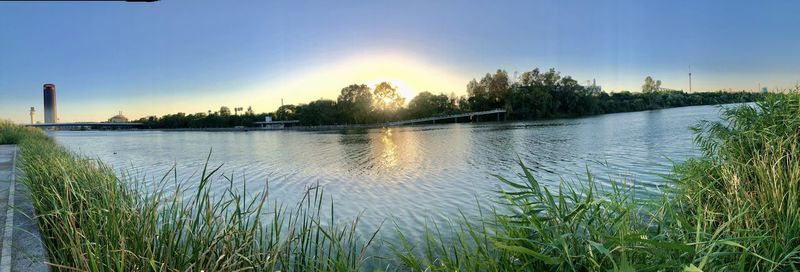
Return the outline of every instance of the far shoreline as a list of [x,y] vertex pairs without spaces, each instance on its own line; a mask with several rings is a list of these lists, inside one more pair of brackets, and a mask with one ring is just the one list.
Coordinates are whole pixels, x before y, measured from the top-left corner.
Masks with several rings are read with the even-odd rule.
[[[207,128],[144,128],[122,129],[104,129],[72,130],[62,130],[65,131],[153,131],[176,132],[238,132],[261,131],[329,131],[359,129],[369,129],[393,127],[410,127],[431,125],[433,124],[427,123],[404,125],[390,125],[386,123],[379,123],[375,124],[334,125],[304,126],[296,126],[279,128],[259,127],[223,127],[215,128],[211,127]],[[736,103],[715,104],[703,105],[692,105],[633,111],[617,112],[596,114],[577,116],[559,116],[547,118],[529,119],[493,121],[467,122],[444,122],[434,124],[436,125],[463,124],[480,123],[496,123],[557,120],[562,119],[573,119],[593,117],[607,115],[655,111],[679,108],[699,107],[710,106],[715,107],[720,106],[742,104],[753,103],[751,102],[738,102]]]

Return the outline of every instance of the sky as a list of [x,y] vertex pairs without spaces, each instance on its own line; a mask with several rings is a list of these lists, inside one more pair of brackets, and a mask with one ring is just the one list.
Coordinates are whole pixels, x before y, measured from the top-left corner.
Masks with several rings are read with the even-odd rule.
[[755,90],[760,86],[783,88],[793,86],[800,78],[800,15],[800,1],[503,1],[357,1],[163,0],[153,3],[97,2],[0,2],[0,119],[29,122],[29,107],[38,109],[37,120],[43,120],[42,84],[54,83],[57,87],[59,121],[102,121],[120,112],[131,118],[180,112],[191,113],[219,110],[220,106],[252,108],[257,112],[272,112],[283,103],[298,104],[321,98],[335,99],[343,87],[355,83],[373,85],[381,81],[392,81],[408,99],[420,91],[465,94],[468,81],[499,69],[520,73],[537,68],[554,68],[582,83],[594,79],[607,91],[639,91],[646,75],[663,81],[663,87],[688,90],[688,74],[691,68],[693,91],[736,90]]

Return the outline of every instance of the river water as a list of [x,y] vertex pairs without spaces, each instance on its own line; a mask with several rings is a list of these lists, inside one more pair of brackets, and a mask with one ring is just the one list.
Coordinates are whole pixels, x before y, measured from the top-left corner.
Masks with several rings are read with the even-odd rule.
[[[516,162],[518,157],[532,169],[543,185],[556,186],[562,178],[571,181],[585,179],[588,168],[602,185],[607,185],[610,178],[634,180],[642,194],[656,194],[664,186],[669,186],[661,176],[670,173],[673,160],[678,162],[699,154],[692,141],[693,135],[689,127],[701,120],[719,119],[720,106],[697,106],[650,111],[602,115],[583,118],[521,122],[468,123],[324,132],[274,131],[226,132],[110,131],[55,131],[50,133],[57,142],[79,153],[100,159],[118,170],[134,174],[146,189],[173,167],[177,167],[178,178],[194,185],[210,150],[212,167],[223,164],[220,174],[234,177],[234,185],[256,191],[263,190],[268,181],[271,200],[289,204],[298,201],[306,187],[319,183],[335,204],[337,218],[347,221],[360,215],[360,228],[365,231],[375,230],[382,222],[390,234],[395,224],[410,233],[419,234],[427,220],[457,219],[459,210],[472,217],[478,213],[476,201],[485,203],[497,197],[493,191],[501,186],[492,173],[516,180],[520,169]],[[224,187],[228,182],[219,182],[217,186]]]

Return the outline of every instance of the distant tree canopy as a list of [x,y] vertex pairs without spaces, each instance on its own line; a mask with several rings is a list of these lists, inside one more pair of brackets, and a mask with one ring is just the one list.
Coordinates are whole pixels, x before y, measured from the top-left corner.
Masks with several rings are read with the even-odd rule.
[[353,84],[342,89],[337,101],[338,105],[341,109],[350,109],[348,110],[343,110],[341,116],[343,121],[346,123],[358,124],[370,121],[370,116],[373,109],[373,97],[370,88],[364,84],[359,85]]
[[651,76],[647,76],[642,87],[642,92],[645,93],[651,93],[659,91],[661,88],[661,81],[659,80],[654,80]]
[[134,122],[144,123],[146,127],[153,128],[212,128],[225,127],[248,126],[254,126],[253,122],[264,121],[266,116],[273,116],[272,113],[253,114],[233,115],[221,115],[218,111],[210,114],[205,113],[187,114],[183,113],[169,114],[156,119],[154,118],[142,118]]
[[395,120],[419,118],[465,112],[490,110],[501,108],[507,110],[506,119],[518,120],[561,117],[572,117],[596,114],[647,110],[673,107],[757,101],[762,98],[762,94],[747,92],[715,92],[693,93],[663,89],[660,81],[646,76],[641,93],[623,92],[607,93],[594,86],[585,87],[569,76],[563,76],[553,68],[544,72],[537,68],[522,73],[517,79],[511,79],[505,70],[499,69],[492,73],[487,73],[481,80],[473,79],[466,84],[466,96],[447,95],[443,93],[421,92],[407,103],[390,82],[380,82],[373,89],[364,84],[353,84],[342,88],[337,100],[321,99],[298,105],[283,105],[272,113],[255,114],[249,106],[245,114],[239,114],[241,107],[232,115],[228,107],[222,107],[219,112],[200,113],[187,115],[183,113],[166,115],[156,119],[143,118],[138,121],[151,128],[197,128],[251,126],[269,116],[276,120],[299,120],[302,125],[334,125],[379,123]]
[[274,116],[276,120],[294,120],[296,119],[297,107],[293,105],[281,105],[275,113]]
[[433,116],[450,114],[460,112],[460,110],[453,99],[444,94],[435,95],[429,92],[421,92],[409,102],[408,106],[404,115],[409,118],[421,118]]
[[405,99],[398,94],[397,89],[387,82],[382,82],[375,86],[374,97],[375,105],[378,110],[385,111],[395,111],[400,110],[403,106]]

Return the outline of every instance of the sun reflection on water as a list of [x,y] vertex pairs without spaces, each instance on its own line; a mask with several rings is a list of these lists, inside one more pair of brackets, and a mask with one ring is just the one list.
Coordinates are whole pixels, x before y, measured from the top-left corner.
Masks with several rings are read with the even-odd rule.
[[398,162],[397,155],[397,147],[393,140],[391,128],[384,128],[381,134],[381,139],[382,147],[381,158],[380,163],[383,168],[392,168],[396,167]]

